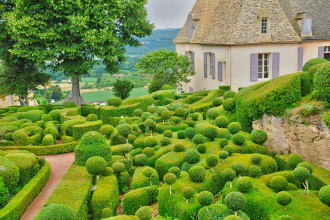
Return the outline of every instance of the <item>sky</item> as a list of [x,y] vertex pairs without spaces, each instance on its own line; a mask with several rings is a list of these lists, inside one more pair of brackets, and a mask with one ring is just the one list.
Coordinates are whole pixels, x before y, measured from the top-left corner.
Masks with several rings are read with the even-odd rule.
[[156,25],[156,29],[173,28],[181,28],[185,21],[195,2],[195,0],[149,0],[146,6],[148,12],[149,20]]

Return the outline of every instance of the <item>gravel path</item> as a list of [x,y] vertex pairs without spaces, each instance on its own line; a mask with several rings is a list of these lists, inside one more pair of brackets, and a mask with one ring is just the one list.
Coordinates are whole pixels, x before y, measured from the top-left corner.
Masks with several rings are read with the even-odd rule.
[[37,197],[30,206],[25,213],[21,218],[21,220],[33,220],[34,218],[47,200],[48,198],[54,190],[61,179],[72,164],[74,160],[74,153],[69,153],[67,154],[56,155],[44,156],[44,157],[50,164],[51,168],[51,172],[50,177],[48,182]]

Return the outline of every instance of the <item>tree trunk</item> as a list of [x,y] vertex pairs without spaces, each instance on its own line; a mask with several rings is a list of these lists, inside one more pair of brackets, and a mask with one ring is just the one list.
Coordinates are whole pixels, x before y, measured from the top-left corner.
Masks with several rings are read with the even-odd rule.
[[80,106],[82,104],[83,100],[80,93],[80,84],[79,79],[80,81],[80,77],[79,75],[75,75],[71,77],[72,84],[72,88],[71,92],[69,96],[65,101],[65,102],[69,102],[69,101],[73,102],[78,106]]

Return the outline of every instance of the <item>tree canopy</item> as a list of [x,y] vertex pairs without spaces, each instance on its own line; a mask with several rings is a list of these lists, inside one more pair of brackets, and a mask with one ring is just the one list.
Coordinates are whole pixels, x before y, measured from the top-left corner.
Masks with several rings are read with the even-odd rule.
[[137,67],[143,72],[149,74],[153,74],[154,78],[150,85],[149,92],[153,92],[160,89],[164,85],[178,86],[182,83],[186,83],[190,82],[189,76],[195,75],[191,67],[191,63],[187,57],[182,55],[178,55],[176,52],[167,50],[160,50],[150,53],[143,57],[139,63],[137,63]]
[[87,73],[94,65],[101,64],[105,64],[109,73],[114,73],[118,71],[119,64],[125,60],[125,46],[139,46],[139,38],[151,34],[153,27],[147,19],[147,13],[144,7],[146,0],[101,0],[97,1],[89,0],[82,1],[78,0],[38,0],[34,1],[26,0],[16,0],[17,4],[13,11],[6,14],[10,29],[10,33],[16,40],[14,47],[11,52],[17,56],[34,61],[41,65],[49,67],[54,71],[58,71],[72,77],[72,89],[71,100],[77,104],[81,104],[81,99],[79,85],[79,76]]

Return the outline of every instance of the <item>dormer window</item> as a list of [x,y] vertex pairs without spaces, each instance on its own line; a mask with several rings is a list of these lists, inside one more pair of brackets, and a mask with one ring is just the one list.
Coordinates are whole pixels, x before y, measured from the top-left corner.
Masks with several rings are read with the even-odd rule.
[[269,19],[265,17],[264,17],[262,18],[261,19],[261,33],[263,34],[267,34],[268,32],[268,25]]
[[304,18],[303,21],[302,36],[312,36],[312,18]]

